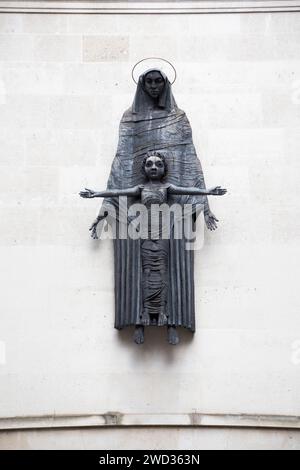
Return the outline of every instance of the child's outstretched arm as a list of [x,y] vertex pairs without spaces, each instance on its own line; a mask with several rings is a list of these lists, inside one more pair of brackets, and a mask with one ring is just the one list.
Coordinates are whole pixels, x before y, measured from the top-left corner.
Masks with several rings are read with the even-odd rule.
[[113,189],[100,192],[97,192],[87,188],[85,188],[85,190],[80,192],[79,195],[84,198],[108,197],[129,196],[139,196],[141,191],[139,186],[134,187],[126,189]]
[[203,189],[195,187],[180,187],[172,185],[170,185],[169,189],[168,187],[168,192],[172,194],[181,195],[208,195],[221,196],[227,193],[227,190],[222,188],[219,186],[209,189]]

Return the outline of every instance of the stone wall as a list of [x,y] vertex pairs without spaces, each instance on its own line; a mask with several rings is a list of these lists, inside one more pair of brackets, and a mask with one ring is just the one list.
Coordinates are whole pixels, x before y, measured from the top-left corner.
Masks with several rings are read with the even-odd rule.
[[[300,374],[299,260],[300,207],[299,162],[300,140],[300,12],[277,13],[193,14],[50,14],[0,13],[0,242],[1,246],[0,423],[2,428],[14,427],[10,418],[49,420],[58,415],[67,420],[72,416],[94,416],[121,416],[135,424],[202,424],[192,416],[215,415],[217,422],[230,414],[238,425],[241,415],[250,415],[254,426],[261,424],[262,415],[269,423],[298,427]],[[164,331],[150,331],[143,347],[131,343],[132,330],[120,333],[113,329],[113,257],[111,240],[95,242],[89,238],[88,228],[98,211],[99,201],[80,200],[77,192],[85,186],[104,190],[116,148],[119,122],[123,112],[132,102],[135,86],[131,79],[131,70],[136,61],[148,56],[164,56],[176,66],[178,78],[174,86],[174,93],[179,106],[186,111],[192,125],[195,144],[203,165],[208,185],[221,184],[230,190],[225,199],[212,199],[211,206],[220,220],[220,229],[214,233],[205,232],[205,247],[196,253],[196,284],[197,332],[194,339],[183,331],[181,344],[176,349],[167,345]]]

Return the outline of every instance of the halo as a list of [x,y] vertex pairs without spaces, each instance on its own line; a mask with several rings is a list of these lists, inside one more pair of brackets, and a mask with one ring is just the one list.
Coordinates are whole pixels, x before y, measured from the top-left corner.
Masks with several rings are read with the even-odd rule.
[[[132,78],[136,85],[138,84],[138,80],[141,75],[148,70],[154,69],[163,71],[168,78],[173,85],[176,80],[177,76],[175,67],[167,60],[162,58],[156,57],[148,57],[150,58],[145,58],[141,60],[135,64],[132,70]],[[147,63],[145,66],[145,61]]]

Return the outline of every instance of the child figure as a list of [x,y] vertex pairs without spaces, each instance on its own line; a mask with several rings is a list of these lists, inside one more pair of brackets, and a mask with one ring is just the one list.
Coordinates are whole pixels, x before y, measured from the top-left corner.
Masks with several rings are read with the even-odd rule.
[[[166,325],[168,328],[168,340],[170,344],[174,345],[178,344],[179,339],[176,326],[169,323],[168,318],[167,307],[169,276],[168,262],[169,258],[169,239],[162,239],[162,229],[159,227],[157,238],[151,238],[151,217],[148,218],[148,228],[147,232],[148,238],[141,239],[142,290],[142,309],[139,320],[136,324],[134,336],[134,341],[138,344],[144,343],[144,326],[153,325],[162,326]],[[142,166],[142,169],[146,179],[145,183],[128,189],[116,189],[99,192],[88,189],[80,192],[80,196],[84,198],[129,196],[139,198],[141,203],[147,208],[149,217],[151,213],[151,207],[153,204],[160,205],[168,202],[168,195],[191,195],[196,196],[207,195],[222,196],[228,191],[218,186],[208,190],[195,187],[178,187],[163,181],[167,173],[167,165],[164,156],[160,153],[156,152],[152,152],[147,154]]]

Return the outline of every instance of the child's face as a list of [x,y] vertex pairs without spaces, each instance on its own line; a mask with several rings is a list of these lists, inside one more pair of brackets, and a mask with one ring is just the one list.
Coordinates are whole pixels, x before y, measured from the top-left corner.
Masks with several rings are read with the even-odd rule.
[[150,180],[154,180],[158,181],[162,179],[165,174],[165,166],[163,160],[159,157],[155,156],[151,156],[147,158],[145,165],[145,173],[148,179]]

